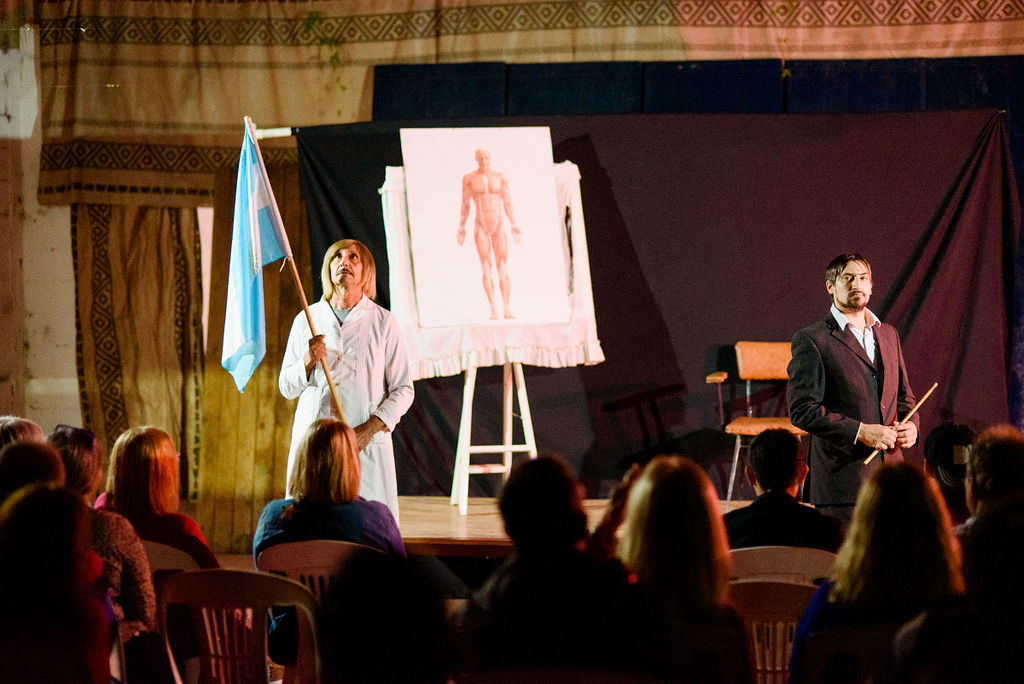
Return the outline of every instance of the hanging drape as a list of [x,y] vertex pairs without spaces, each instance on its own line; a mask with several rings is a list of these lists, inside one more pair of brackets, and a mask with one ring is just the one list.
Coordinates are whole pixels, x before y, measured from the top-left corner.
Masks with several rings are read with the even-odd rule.
[[933,427],[947,421],[965,421],[968,416],[979,416],[978,423],[1007,421],[1009,415],[990,405],[987,411],[978,411],[982,404],[975,388],[984,387],[984,397],[1008,397],[1011,379],[1019,379],[1019,370],[1012,375],[1011,318],[1013,310],[1014,263],[1021,215],[1007,138],[1005,113],[995,113],[979,134],[973,151],[924,232],[920,236],[878,311],[881,317],[901,332],[906,357],[914,360],[915,387],[919,396],[935,381],[941,385],[921,411],[922,424]]
[[211,205],[214,174],[236,156],[243,116],[250,115],[260,127],[301,126],[371,120],[374,65],[497,61],[511,63],[620,61],[779,59],[863,59],[1018,54],[1024,51],[1024,0],[979,3],[972,0],[822,3],[818,0],[751,1],[730,3],[612,0],[605,2],[509,0],[362,0],[209,2],[37,0],[33,6],[39,41],[41,126],[43,142],[39,195],[42,203],[103,202],[173,206]]
[[77,204],[72,206],[72,248],[75,274],[77,367],[84,424],[110,447],[121,432],[135,425],[154,425],[169,433],[183,458],[183,492],[194,492],[195,487],[203,371],[202,346],[202,303],[199,234],[195,210],[172,208],[133,207],[105,204]]
[[[232,377],[220,367],[235,184],[237,169],[227,169],[217,175],[208,340],[206,359],[207,373],[202,395],[203,423],[196,518],[213,549],[246,554],[249,550],[256,521],[266,501],[283,497],[290,435],[295,402],[284,399],[278,390],[277,377],[293,317],[301,311],[300,299],[289,269],[281,261],[263,268],[267,352],[242,394],[238,392]],[[267,169],[307,296],[312,297],[308,242],[305,226],[305,208],[299,196],[298,165]]]

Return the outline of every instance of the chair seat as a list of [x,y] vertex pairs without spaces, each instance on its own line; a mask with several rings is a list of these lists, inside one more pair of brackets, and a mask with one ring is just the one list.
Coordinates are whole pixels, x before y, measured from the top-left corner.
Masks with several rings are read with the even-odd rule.
[[802,435],[806,432],[794,426],[787,417],[751,417],[743,416],[732,420],[725,427],[725,433],[743,436],[756,436],[769,429],[785,429],[796,435]]

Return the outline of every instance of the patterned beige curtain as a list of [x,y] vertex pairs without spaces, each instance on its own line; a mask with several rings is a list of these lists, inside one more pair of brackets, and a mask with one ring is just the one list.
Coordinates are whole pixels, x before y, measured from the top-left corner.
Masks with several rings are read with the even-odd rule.
[[[196,518],[213,549],[248,554],[258,516],[267,501],[284,496],[286,467],[295,402],[283,399],[276,384],[292,319],[301,309],[300,299],[289,269],[280,272],[281,261],[263,268],[267,345],[267,354],[241,395],[230,375],[220,366],[236,171],[229,168],[217,175],[208,341],[205,382],[202,395],[203,423]],[[305,225],[305,208],[299,196],[298,164],[268,171],[307,296],[311,296],[309,243]]]
[[202,303],[199,235],[195,210],[78,203],[72,207],[72,236],[76,293],[76,319],[80,397],[85,425],[110,447],[119,434],[130,426],[150,424],[167,431],[183,457],[183,493],[195,492],[195,486],[203,370],[202,347]]
[[168,2],[164,0],[36,0],[34,5],[39,44],[41,123],[44,141],[39,195],[41,203],[109,202],[167,206],[210,205],[215,172],[237,156],[243,117],[249,114],[260,128],[369,121],[372,114],[373,68],[377,64],[500,61],[507,63],[751,59],[866,59],[1020,54],[1024,49],[1024,0],[871,1],[751,0],[733,2],[514,0],[251,0],[244,2]]

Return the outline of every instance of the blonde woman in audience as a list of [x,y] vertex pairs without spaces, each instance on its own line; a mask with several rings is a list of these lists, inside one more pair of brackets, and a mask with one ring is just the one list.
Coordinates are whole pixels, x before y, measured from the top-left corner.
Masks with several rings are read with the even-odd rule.
[[891,624],[895,628],[924,610],[939,606],[962,592],[964,587],[960,566],[960,548],[952,532],[951,520],[937,485],[921,468],[905,462],[885,463],[861,487],[853,513],[851,525],[837,558],[831,576],[813,597],[797,630],[792,655],[791,682],[802,681],[804,646],[809,633],[833,627],[856,624]]
[[[656,603],[670,605],[672,614],[671,631],[681,662],[677,670],[685,673],[693,654],[687,652],[687,635],[706,631],[709,626],[720,630],[724,645],[732,654],[733,681],[747,681],[751,677],[742,619],[728,603],[728,591],[731,569],[729,546],[716,491],[704,471],[693,461],[682,457],[658,456],[649,462],[632,484],[625,504],[625,517],[616,555],[635,576],[638,587],[648,589]],[[686,679],[699,676],[693,672]]]
[[716,492],[703,470],[693,461],[681,457],[659,456],[649,462],[631,488],[627,500],[622,534],[616,554],[638,579],[657,589],[683,617],[716,617],[723,612],[732,613],[726,608],[731,566],[729,548]]
[[111,462],[107,482],[107,492],[97,499],[96,507],[118,513],[128,519],[141,539],[166,544],[183,550],[193,557],[201,568],[217,568],[219,564],[194,520],[177,512],[179,504],[179,456],[170,437],[161,429],[149,426],[131,428],[120,435],[111,450]]
[[306,430],[296,451],[293,469],[290,479],[293,497],[270,501],[262,511],[253,540],[254,561],[263,550],[277,544],[314,539],[327,539],[359,543],[402,558],[407,556],[398,526],[387,506],[379,501],[368,501],[359,496],[361,465],[357,441],[353,429],[344,423],[333,419],[318,419]]

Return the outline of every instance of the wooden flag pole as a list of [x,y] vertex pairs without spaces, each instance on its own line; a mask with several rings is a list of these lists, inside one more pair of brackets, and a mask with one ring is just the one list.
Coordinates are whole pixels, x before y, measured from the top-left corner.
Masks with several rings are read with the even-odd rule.
[[[931,387],[912,408],[909,412],[895,427],[898,427],[904,424],[916,413],[919,408],[938,386],[936,381]],[[875,449],[863,462],[867,466],[880,451],[880,449]]]
[[[276,219],[283,232],[284,224],[266,170],[260,147],[257,141],[256,128],[254,123],[250,117],[246,116],[245,121],[253,138],[261,171],[270,197],[272,210]],[[293,279],[298,291],[306,318],[312,337],[316,337],[318,334],[315,328],[307,300],[289,243],[285,259],[290,266]],[[345,421],[340,399],[329,372],[326,359],[321,358],[320,362],[339,420]]]

